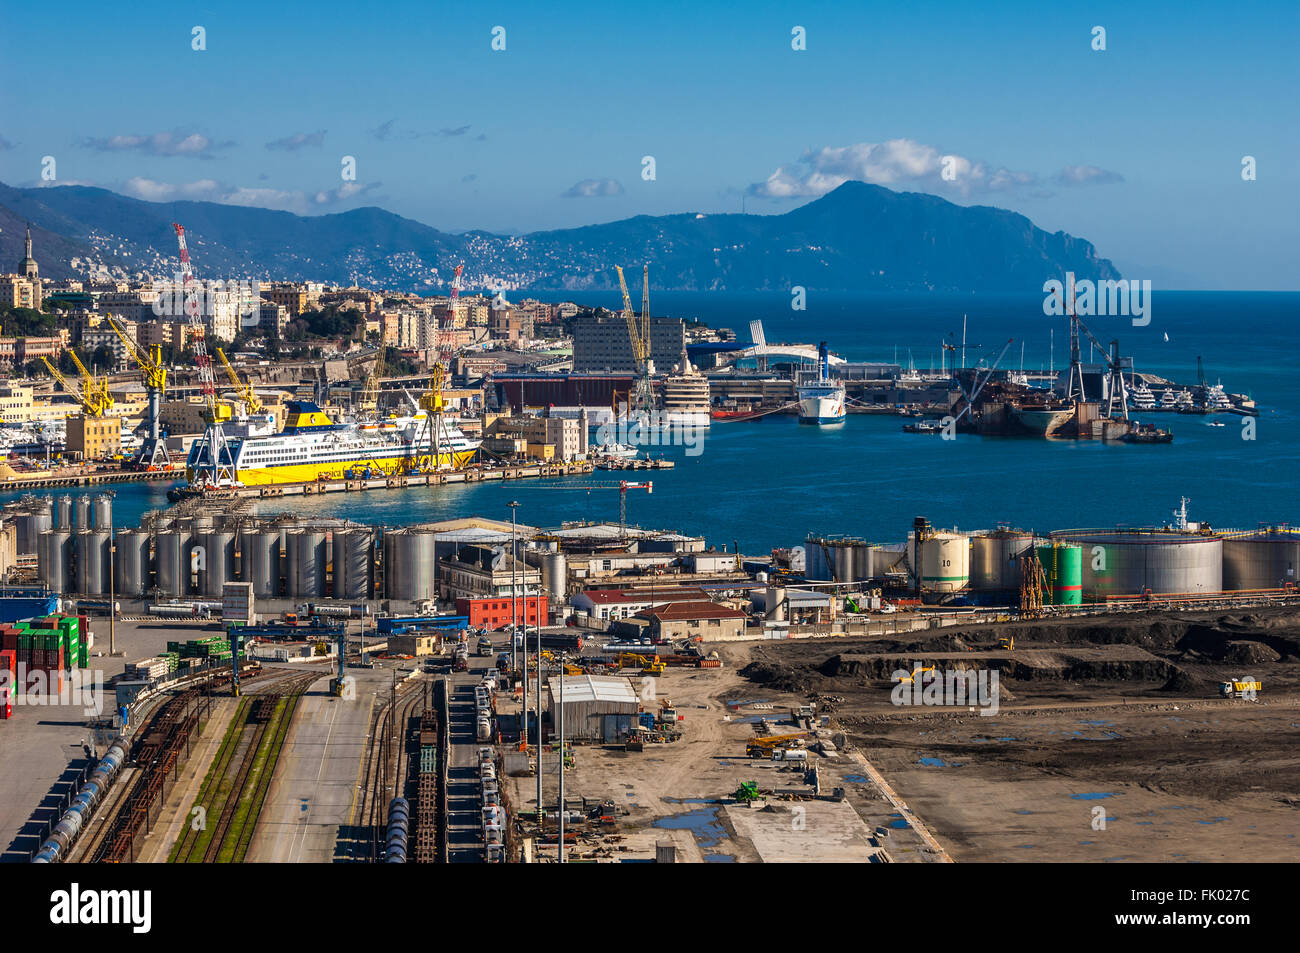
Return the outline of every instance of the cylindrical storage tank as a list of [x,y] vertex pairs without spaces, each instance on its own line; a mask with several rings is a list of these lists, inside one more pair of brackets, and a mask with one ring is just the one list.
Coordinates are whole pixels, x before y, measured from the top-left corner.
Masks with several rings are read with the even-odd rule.
[[1156,529],[1140,530],[1070,530],[1051,533],[1052,540],[1078,543],[1082,549],[1082,586],[1084,601],[1102,601],[1111,596],[1124,596],[1191,594],[1220,592],[1223,588],[1223,537]]
[[79,531],[89,529],[91,520],[91,501],[89,495],[83,494],[73,499],[73,528]]
[[77,533],[77,577],[75,583],[75,591],[89,595],[103,595],[109,592],[109,559],[110,547],[108,531],[90,530]]
[[279,530],[246,529],[241,537],[241,579],[252,584],[252,590],[255,597],[278,597],[280,593],[280,534]]
[[410,601],[425,600],[435,598],[435,577],[436,557],[433,533],[415,530],[398,530],[384,535],[384,561],[385,587],[388,598]]
[[201,594],[217,599],[222,595],[225,582],[235,580],[235,534],[227,531],[213,531],[205,534],[202,538],[204,556],[199,573],[199,586]]
[[112,525],[112,498],[108,493],[96,495],[92,502],[92,528],[98,530],[109,531]]
[[765,590],[764,599],[764,618],[779,622],[786,620],[787,590],[783,587],[770,586]]
[[72,527],[73,519],[73,512],[72,497],[64,495],[57,498],[54,509],[54,528],[68,529]]
[[928,597],[942,600],[968,589],[970,574],[970,546],[968,537],[959,534],[939,532],[924,539],[920,546],[920,586],[923,600]]
[[373,535],[371,530],[363,528],[344,529],[333,532],[333,551],[334,597],[344,599],[368,599],[372,595],[374,582]]
[[970,572],[971,590],[982,593],[1018,593],[1021,583],[1020,556],[1033,546],[1034,540],[1032,534],[1016,531],[996,531],[971,537]]
[[55,529],[41,536],[44,541],[44,560],[40,561],[41,551],[38,543],[38,570],[41,578],[49,590],[60,593],[72,591],[70,584],[74,539],[72,531],[65,529]]
[[1223,588],[1232,591],[1284,588],[1288,584],[1295,585],[1300,579],[1300,533],[1290,530],[1271,530],[1262,532],[1225,537],[1223,541]]
[[286,595],[290,597],[318,598],[324,596],[327,556],[325,531],[303,529],[290,532],[287,536],[287,548],[285,557]]
[[116,553],[114,587],[117,593],[125,597],[141,597],[147,592],[149,581],[149,565],[150,537],[148,533],[140,530],[128,530],[116,535],[115,543]]
[[565,602],[567,597],[567,560],[565,554],[558,552],[545,552],[541,558],[541,568],[542,584],[548,591],[551,604],[561,604]]
[[184,562],[189,540],[189,534],[178,530],[163,530],[158,532],[155,542],[156,570],[156,586],[164,596],[182,596],[188,594],[188,565]]
[[1076,545],[1057,544],[1039,546],[1036,551],[1043,570],[1047,590],[1042,601],[1055,605],[1078,605],[1082,603],[1082,548]]

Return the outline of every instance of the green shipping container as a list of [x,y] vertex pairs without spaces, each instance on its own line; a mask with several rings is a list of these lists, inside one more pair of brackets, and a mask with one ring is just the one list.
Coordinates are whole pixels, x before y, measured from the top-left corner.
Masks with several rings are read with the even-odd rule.
[[1042,565],[1050,595],[1052,605],[1080,605],[1082,601],[1082,550],[1080,546],[1066,545],[1047,545],[1038,547],[1037,551],[1039,560]]

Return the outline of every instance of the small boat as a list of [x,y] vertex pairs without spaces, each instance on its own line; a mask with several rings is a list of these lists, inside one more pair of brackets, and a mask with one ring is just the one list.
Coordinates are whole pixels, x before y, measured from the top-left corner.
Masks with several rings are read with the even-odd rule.
[[928,420],[924,420],[918,422],[905,424],[902,428],[903,432],[909,433],[928,434],[939,434],[943,432],[943,426],[936,421]]
[[1224,423],[1220,421],[1207,421],[1206,426],[1213,427],[1217,427],[1221,428],[1226,426]]

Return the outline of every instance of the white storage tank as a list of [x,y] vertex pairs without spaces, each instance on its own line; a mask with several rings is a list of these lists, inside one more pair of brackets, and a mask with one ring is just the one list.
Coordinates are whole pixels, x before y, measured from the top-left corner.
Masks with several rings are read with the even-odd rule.
[[957,533],[937,532],[924,539],[920,545],[919,570],[919,582],[923,601],[943,601],[967,590],[970,580],[970,543],[968,537]]

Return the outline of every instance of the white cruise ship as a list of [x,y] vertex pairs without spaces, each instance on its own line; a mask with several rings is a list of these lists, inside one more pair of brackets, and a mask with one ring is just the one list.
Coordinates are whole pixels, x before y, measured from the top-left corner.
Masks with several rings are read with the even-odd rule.
[[824,425],[842,423],[846,418],[845,386],[842,381],[831,379],[829,373],[829,357],[826,343],[819,343],[818,378],[798,386],[799,423]]
[[[316,404],[308,401],[287,402],[288,415],[285,426],[278,434],[238,433],[226,437],[238,484],[251,485],[309,482],[319,479],[365,478],[397,475],[437,468],[463,469],[478,449],[481,441],[467,439],[459,429],[445,421],[438,442],[438,461],[432,461],[430,426],[425,412],[366,425],[333,422]],[[200,439],[192,446],[186,467],[187,478],[192,481],[196,471],[211,466],[207,439]]]

